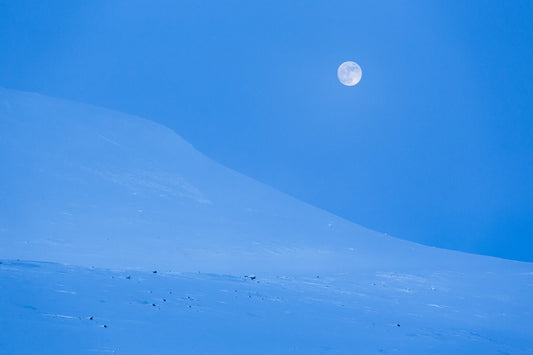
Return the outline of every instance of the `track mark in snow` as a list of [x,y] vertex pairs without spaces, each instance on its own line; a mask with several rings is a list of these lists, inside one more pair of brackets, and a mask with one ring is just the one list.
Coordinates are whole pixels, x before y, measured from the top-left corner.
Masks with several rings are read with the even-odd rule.
[[446,306],[435,304],[428,304],[428,306],[438,308],[448,308],[448,306]]
[[121,145],[117,142],[103,135],[99,134],[98,133],[98,137],[102,139],[107,142],[120,147]]
[[116,353],[116,350],[112,349],[87,349],[88,352],[95,352],[112,353]]
[[43,314],[43,316],[50,317],[58,318],[69,319],[73,319],[78,320],[81,318],[74,316],[59,314],[50,314],[46,313],[48,314]]

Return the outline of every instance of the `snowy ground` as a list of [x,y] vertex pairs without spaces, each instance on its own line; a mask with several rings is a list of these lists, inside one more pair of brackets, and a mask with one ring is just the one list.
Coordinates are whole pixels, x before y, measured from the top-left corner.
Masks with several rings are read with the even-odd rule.
[[533,352],[533,264],[455,252],[414,244],[369,230],[301,202],[217,164],[201,154],[172,131],[149,121],[100,108],[0,88],[0,354],[61,354],[111,352],[130,354],[219,353],[404,353],[525,354]]
[[422,271],[416,274],[400,274],[393,272],[364,272],[358,275],[315,275],[307,277],[291,277],[283,276],[263,278],[259,275],[237,276],[195,273],[182,274],[164,270],[140,271],[114,271],[45,263],[4,261],[0,266],[0,310],[1,318],[0,347],[3,354],[68,353],[102,352],[159,354],[178,353],[328,353],[456,353],[503,354],[532,353],[533,347],[530,291],[533,274],[426,274]]

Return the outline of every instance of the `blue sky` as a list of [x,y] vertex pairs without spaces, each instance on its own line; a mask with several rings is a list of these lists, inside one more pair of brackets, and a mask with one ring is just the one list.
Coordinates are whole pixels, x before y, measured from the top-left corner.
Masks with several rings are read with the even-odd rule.
[[[50,95],[103,106],[149,118],[170,127],[205,154],[226,165],[307,202],[378,231],[425,244],[517,259],[533,261],[533,4],[529,1],[388,1],[272,1],[266,2],[220,1],[53,1],[45,2],[0,0],[0,86]],[[363,70],[363,80],[355,87],[343,87],[336,78],[337,65],[346,60],[358,61]]]

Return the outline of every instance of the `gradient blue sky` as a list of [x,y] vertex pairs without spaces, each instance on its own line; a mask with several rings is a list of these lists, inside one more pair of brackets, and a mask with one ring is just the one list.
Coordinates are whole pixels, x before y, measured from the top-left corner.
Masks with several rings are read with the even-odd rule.
[[[0,86],[50,95],[103,106],[149,118],[170,127],[205,154],[226,165],[307,202],[378,231],[425,244],[517,259],[533,261],[533,3],[529,1],[265,1],[12,1],[0,0]],[[355,87],[344,87],[336,80],[336,67],[345,60],[356,60],[363,69],[363,80]]]

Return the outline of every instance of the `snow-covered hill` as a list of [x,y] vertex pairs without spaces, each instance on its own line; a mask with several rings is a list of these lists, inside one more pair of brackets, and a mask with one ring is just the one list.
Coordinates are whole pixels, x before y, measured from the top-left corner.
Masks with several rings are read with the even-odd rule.
[[38,95],[0,89],[0,324],[0,353],[66,353],[114,351],[128,353],[230,352],[235,353],[324,352],[361,353],[388,352],[419,353],[522,353],[533,352],[533,265],[427,247],[389,237],[364,228],[296,200],[211,161],[169,129],[143,119],[108,110]]

